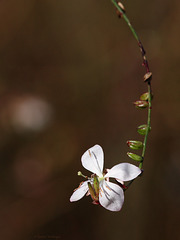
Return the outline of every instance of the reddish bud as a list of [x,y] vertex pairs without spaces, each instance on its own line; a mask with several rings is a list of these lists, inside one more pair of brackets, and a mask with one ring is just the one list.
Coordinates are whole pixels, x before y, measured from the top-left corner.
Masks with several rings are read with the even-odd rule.
[[138,100],[134,102],[134,105],[138,108],[146,108],[148,106],[148,102],[143,100]]
[[116,10],[116,12],[119,18],[122,18],[122,14],[123,15],[119,10]]
[[129,146],[130,148],[135,150],[140,149],[143,147],[143,143],[140,141],[131,140],[127,141],[128,148]]

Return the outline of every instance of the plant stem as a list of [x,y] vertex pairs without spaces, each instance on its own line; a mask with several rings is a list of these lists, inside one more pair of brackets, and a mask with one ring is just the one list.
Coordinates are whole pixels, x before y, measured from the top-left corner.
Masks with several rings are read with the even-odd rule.
[[[111,0],[113,4],[116,8],[129,27],[133,35],[137,42],[140,49],[143,60],[143,66],[145,67],[146,73],[150,73],[150,71],[148,63],[146,56],[146,53],[144,48],[135,30],[131,24],[125,12],[120,6],[116,0]],[[139,167],[141,170],[143,166],[143,162],[145,154],[146,151],[148,134],[150,130],[151,120],[152,99],[151,81],[151,76],[148,80],[147,78],[148,90],[149,95],[148,104],[149,104],[148,109],[147,125],[147,129],[146,133],[144,137],[142,153],[142,160],[139,165]],[[128,187],[133,181],[133,180],[129,182]]]
[[141,169],[142,169],[143,163],[144,158],[147,144],[147,140],[149,132],[151,128],[151,115],[152,103],[151,104],[152,99],[151,86],[152,85],[148,84],[148,90],[149,96],[148,103],[149,101],[148,112],[147,126],[147,130],[145,135],[143,144],[142,155],[141,155],[143,160],[140,162],[139,167]]
[[111,0],[114,5],[121,14],[121,15],[124,19],[128,25],[135,38],[137,41],[138,43],[139,41],[139,39],[137,34],[135,30],[131,24],[125,13],[120,6],[119,6],[117,1],[115,0]]

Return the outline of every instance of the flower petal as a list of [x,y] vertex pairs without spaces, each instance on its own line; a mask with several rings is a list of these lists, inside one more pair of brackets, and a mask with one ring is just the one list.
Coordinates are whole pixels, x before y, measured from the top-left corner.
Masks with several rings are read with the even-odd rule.
[[72,202],[80,200],[86,193],[88,190],[88,181],[84,181],[86,182],[81,183],[77,189],[75,189],[75,190],[71,197],[70,196],[70,201]]
[[137,177],[141,172],[140,168],[139,168],[132,164],[126,163],[121,163],[117,165],[116,165],[110,169],[106,175],[103,177],[109,177],[116,178],[122,181],[129,181]]
[[115,184],[104,180],[100,182],[100,186],[99,201],[102,206],[107,209],[111,211],[120,211],[122,207],[124,200],[124,193],[121,187],[116,184]]
[[90,171],[100,177],[102,177],[102,174],[104,162],[104,154],[102,149],[101,146],[97,145],[95,145],[86,151],[82,156],[81,161],[84,168]]

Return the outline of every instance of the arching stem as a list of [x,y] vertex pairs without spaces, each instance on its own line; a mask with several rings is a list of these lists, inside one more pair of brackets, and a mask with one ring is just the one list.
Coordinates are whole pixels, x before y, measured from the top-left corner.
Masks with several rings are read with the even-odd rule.
[[[126,14],[124,9],[121,7],[121,3],[119,3],[115,0],[111,0],[113,4],[116,8],[121,17],[123,18],[129,27],[131,31],[139,46],[143,61],[143,66],[145,67],[145,71],[146,73],[144,77],[144,81],[147,83],[148,87],[148,96],[149,94],[148,101],[148,109],[147,124],[147,128],[146,133],[144,136],[143,147],[141,157],[142,155],[142,160],[139,165],[139,168],[142,169],[143,165],[143,163],[147,146],[147,142],[148,134],[151,128],[151,118],[152,100],[152,93],[151,84],[152,74],[150,71],[148,63],[146,56],[146,53],[141,41],[140,40],[136,32],[128,18]],[[130,186],[133,181],[133,180],[128,183],[127,188]]]

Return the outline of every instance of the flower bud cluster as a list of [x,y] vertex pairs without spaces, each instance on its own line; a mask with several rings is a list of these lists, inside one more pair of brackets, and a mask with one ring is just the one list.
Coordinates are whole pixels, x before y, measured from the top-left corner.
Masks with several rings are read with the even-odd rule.
[[[151,91],[149,91],[144,93],[143,93],[138,100],[135,101],[134,104],[137,107],[135,108],[143,109],[148,107],[150,109],[152,96],[151,95]],[[128,140],[127,143],[128,147],[134,150],[138,150],[144,148],[145,148],[145,139],[144,142],[143,142],[136,140]],[[137,127],[137,131],[140,135],[144,135],[145,136],[144,140],[150,130],[150,126],[148,124],[144,124]],[[140,162],[141,166],[144,158],[143,153],[141,156],[134,153],[128,152],[127,155],[132,159],[136,161]],[[152,73],[151,72],[147,72],[144,76],[144,81],[149,83],[152,77]]]

